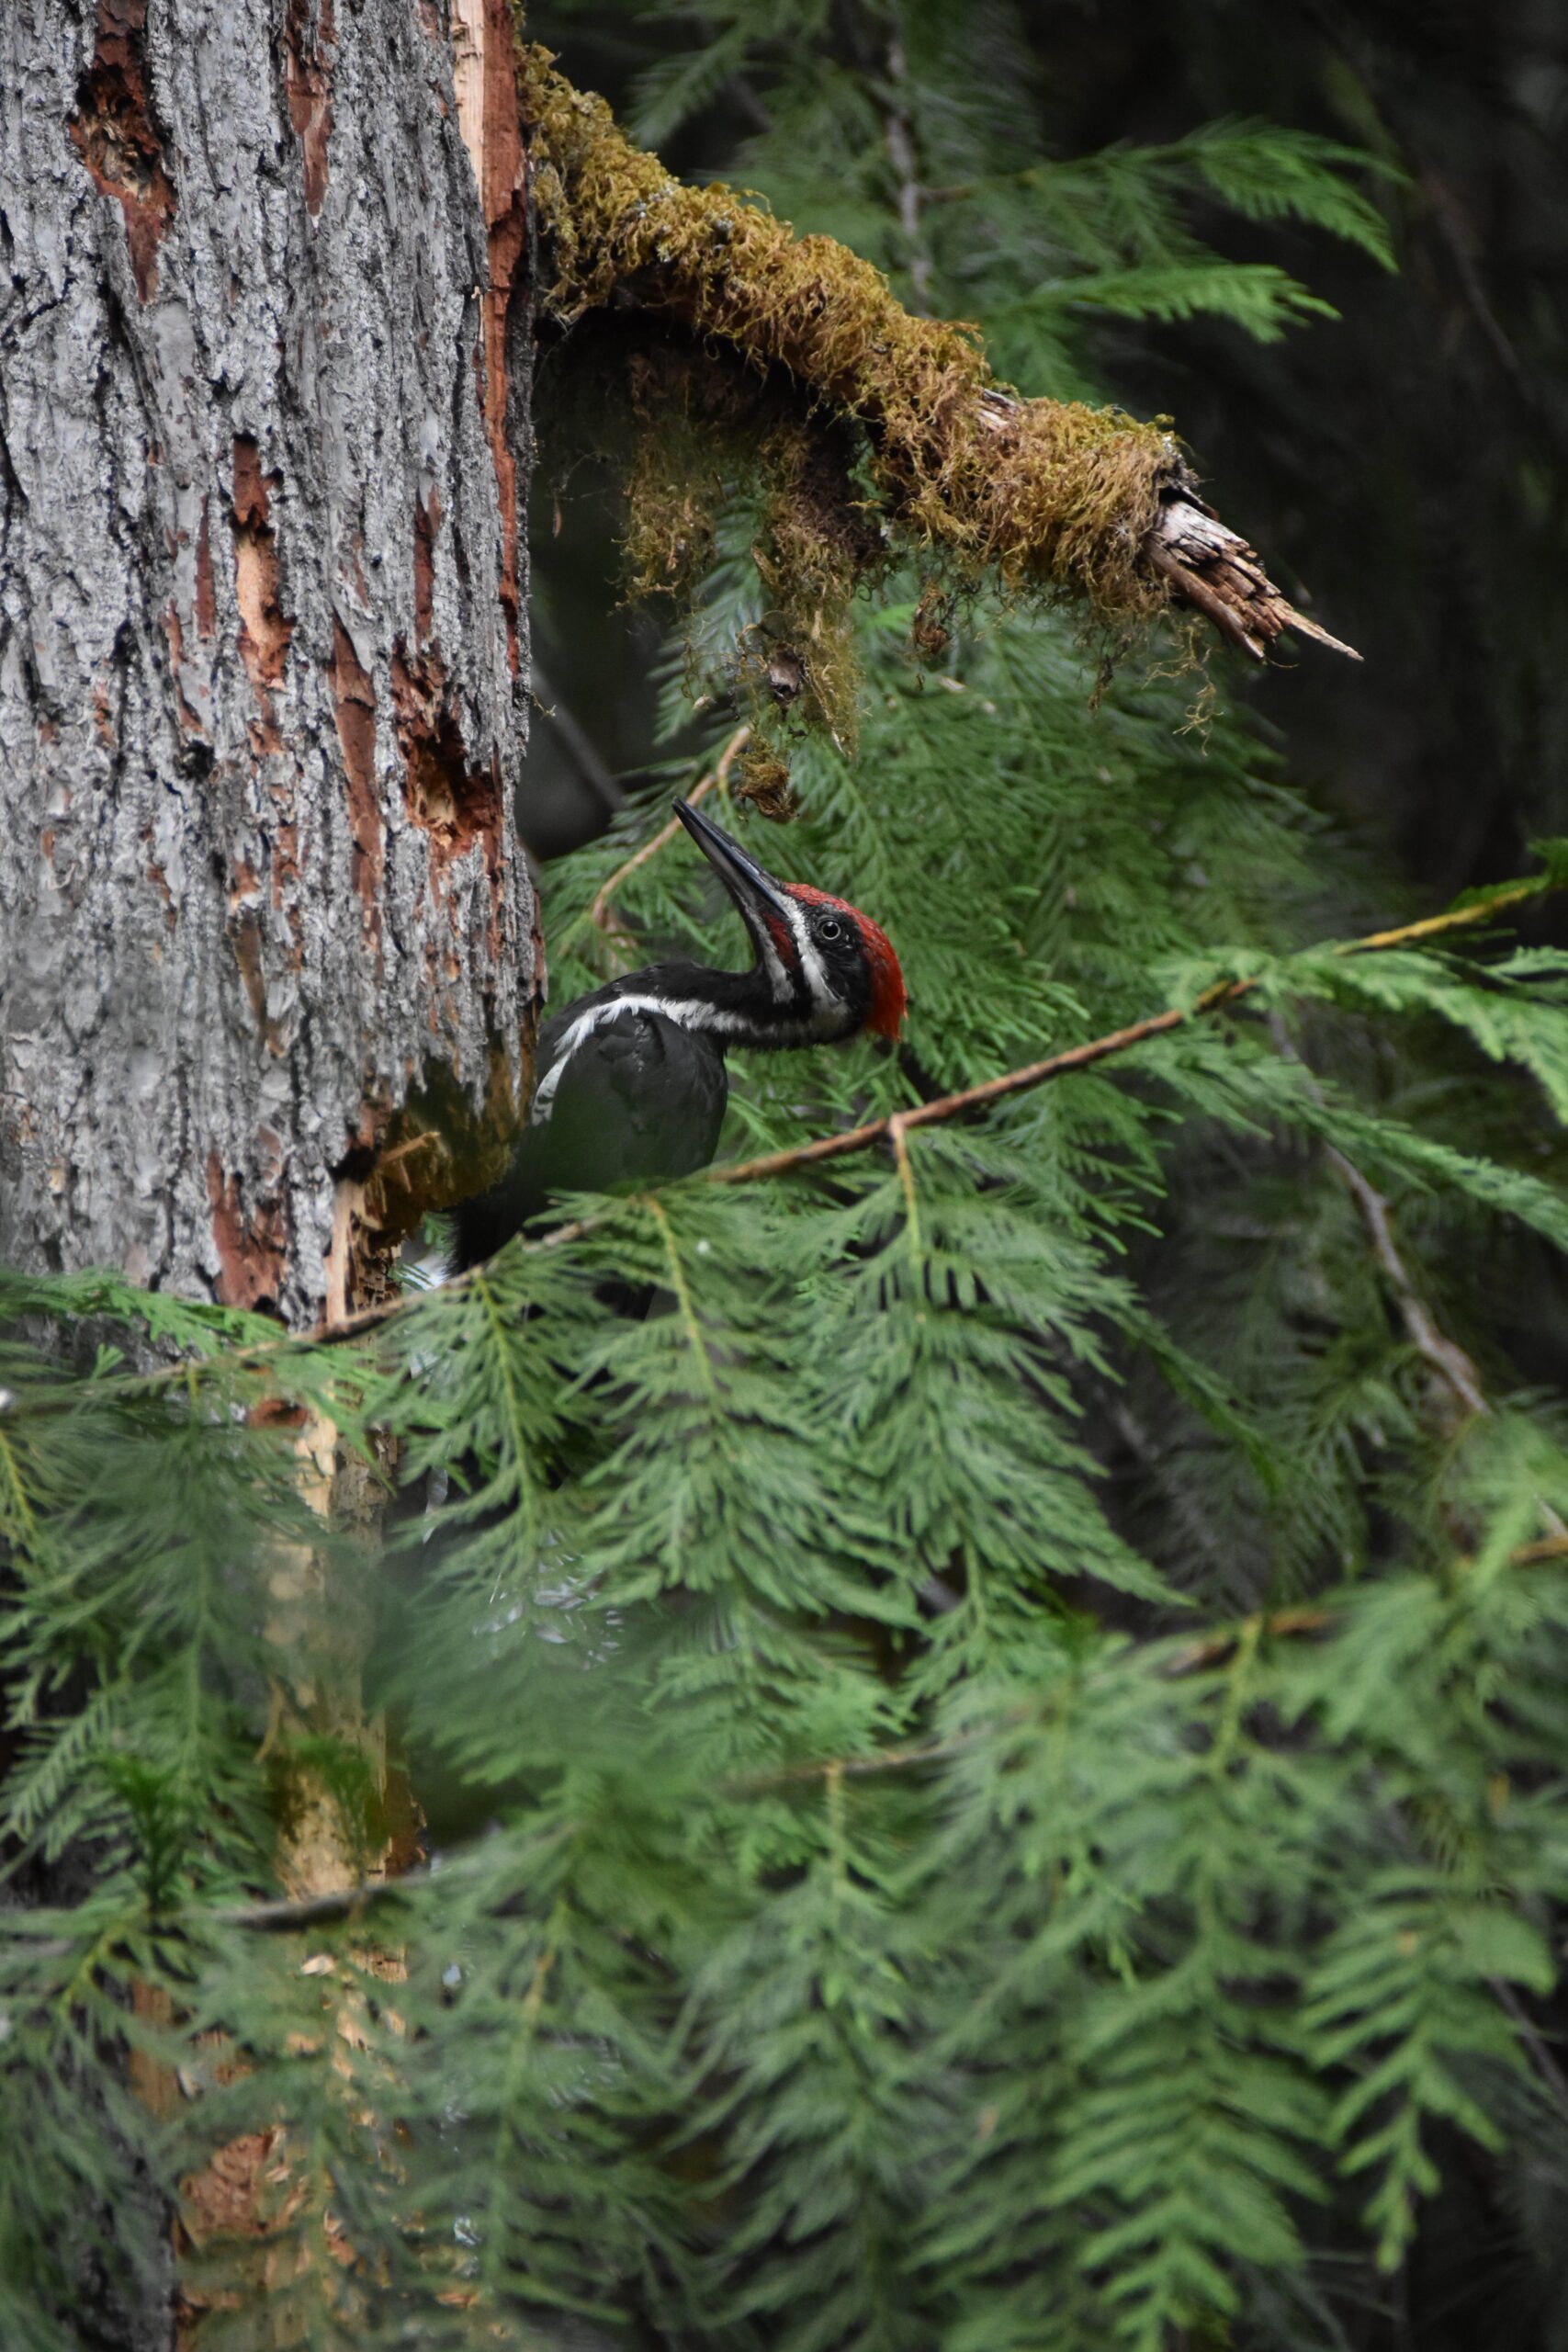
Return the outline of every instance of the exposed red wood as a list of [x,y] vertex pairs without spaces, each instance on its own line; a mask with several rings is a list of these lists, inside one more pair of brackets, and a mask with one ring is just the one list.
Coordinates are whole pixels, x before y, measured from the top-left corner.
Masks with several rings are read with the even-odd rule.
[[243,525],[266,526],[270,519],[271,492],[281,484],[277,473],[265,473],[261,466],[259,446],[252,435],[236,435],[233,445],[234,511],[236,520]]
[[239,650],[261,711],[261,723],[252,735],[259,756],[281,749],[281,737],[275,721],[271,688],[281,681],[293,626],[281,608],[276,533],[270,519],[272,496],[281,485],[281,477],[263,470],[258,446],[251,436],[239,435],[233,441],[233,501],[231,527],[234,548],[236,596],[241,615]]
[[301,145],[306,207],[312,219],[318,214],[327,188],[328,150],[333,122],[331,62],[336,47],[333,0],[318,0],[312,28],[310,0],[288,0],[281,42],[285,92],[291,127]]
[[287,887],[299,881],[298,824],[287,819],[278,824],[273,839],[271,872],[273,906],[276,910],[282,911]]
[[122,212],[130,263],[140,299],[145,304],[156,289],[158,251],[175,210],[175,194],[165,166],[164,146],[152,115],[142,62],[147,0],[100,0],[94,55],[78,85],[69,132],[96,187],[115,198]]
[[248,1215],[241,1201],[238,1178],[231,1174],[226,1180],[215,1152],[207,1159],[207,1182],[213,1239],[218,1257],[217,1295],[222,1304],[251,1308],[276,1306],[282,1295],[288,1266],[288,1223],[279,1199],[259,1203]]
[[411,817],[425,834],[429,846],[432,889],[438,893],[444,867],[479,842],[484,854],[490,899],[489,929],[492,952],[499,952],[502,888],[503,882],[502,831],[503,802],[499,766],[494,757],[480,766],[470,761],[457,715],[446,697],[444,668],[436,652],[411,655],[400,640],[393,649],[391,674],[395,725],[405,768],[404,802]]
[[373,684],[340,619],[334,615],[331,673],[338,733],[344,759],[355,848],[352,871],[353,887],[365,903],[376,937],[379,937],[380,911],[378,900],[383,857],[383,828],[375,778],[376,702]]
[[499,593],[507,621],[509,655],[514,674],[520,667],[518,616],[517,476],[507,431],[506,328],[513,293],[526,250],[526,163],[520,130],[513,25],[508,0],[453,0],[454,74],[460,129],[473,164],[486,224],[489,269],[481,304],[484,413],[498,487],[503,563]]

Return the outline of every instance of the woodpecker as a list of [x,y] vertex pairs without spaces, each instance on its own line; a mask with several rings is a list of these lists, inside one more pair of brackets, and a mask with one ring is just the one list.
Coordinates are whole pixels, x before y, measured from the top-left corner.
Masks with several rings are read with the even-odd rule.
[[456,1266],[463,1268],[490,1256],[562,1191],[598,1191],[683,1176],[707,1164],[716,1147],[728,1095],[726,1049],[733,1044],[775,1050],[846,1040],[863,1032],[896,1039],[907,1000],[897,956],[880,928],[852,906],[808,887],[777,882],[735,840],[689,803],[676,799],[675,814],[723,881],[745,924],[755,955],[751,968],[737,973],[683,962],[648,967],[581,997],[546,1024],[538,1043],[536,1087],[525,1125],[504,1178],[456,1210]]

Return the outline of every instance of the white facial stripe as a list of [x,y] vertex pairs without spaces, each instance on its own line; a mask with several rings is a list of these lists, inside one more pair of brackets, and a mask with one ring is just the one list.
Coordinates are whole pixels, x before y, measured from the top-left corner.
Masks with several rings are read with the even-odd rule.
[[790,899],[788,903],[791,922],[796,941],[801,969],[805,978],[814,1010],[819,1013],[842,1012],[842,1001],[834,989],[823,959],[811,933],[809,918],[806,909],[799,901]]
[[748,921],[746,926],[763,967],[774,1001],[784,1005],[792,1001],[794,994],[793,981],[784,964],[766,922],[758,918],[755,922]]
[[528,1114],[528,1125],[545,1125],[552,1115],[556,1092],[570,1058],[600,1026],[626,1013],[655,1012],[682,1027],[725,1034],[740,1034],[749,1025],[738,1015],[695,1000],[672,1000],[652,995],[630,993],[586,1010],[568,1028],[548,1068],[536,1088]]

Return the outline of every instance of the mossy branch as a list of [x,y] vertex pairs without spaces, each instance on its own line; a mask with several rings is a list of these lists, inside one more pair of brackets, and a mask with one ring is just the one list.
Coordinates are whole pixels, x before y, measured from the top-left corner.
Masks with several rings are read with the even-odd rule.
[[1165,425],[1074,402],[1021,399],[996,380],[974,329],[907,312],[879,271],[831,238],[798,235],[755,202],[723,186],[685,187],[620,132],[606,104],[559,75],[547,50],[521,46],[519,99],[533,161],[533,197],[548,258],[544,310],[563,326],[613,302],[680,324],[706,345],[727,346],[759,371],[781,368],[819,408],[861,428],[866,469],[886,515],[918,544],[941,553],[965,583],[996,575],[1008,588],[1083,600],[1096,621],[1122,629],[1176,602],[1201,611],[1228,639],[1258,661],[1287,627],[1350,652],[1290,606],[1251,549],[1204,505],[1177,439]]

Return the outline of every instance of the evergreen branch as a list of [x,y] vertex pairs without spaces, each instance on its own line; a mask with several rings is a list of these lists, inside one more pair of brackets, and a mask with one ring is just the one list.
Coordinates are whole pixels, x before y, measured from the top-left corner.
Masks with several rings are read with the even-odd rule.
[[[717,1183],[741,1183],[857,1152],[891,1136],[895,1119],[905,1131],[951,1119],[1096,1064],[1240,1001],[1262,985],[1262,975],[1219,983],[1203,991],[1190,1006],[1175,1006],[1116,1031],[920,1105],[809,1143],[708,1170],[706,1180]],[[1507,908],[1568,886],[1568,875],[1552,870],[1415,922],[1335,944],[1332,953],[1347,957],[1389,950],[1484,922]]]
[[358,1917],[363,1911],[389,1898],[404,1896],[431,1883],[437,1875],[449,1876],[449,1866],[436,1860],[396,1876],[386,1876],[299,1897],[282,1897],[220,1906],[210,1915],[218,1925],[266,1933],[287,1932]]
[[710,1354],[705,1340],[669,1217],[656,1193],[640,1196],[639,1204],[646,1208],[659,1229],[660,1245],[682,1329],[694,1358],[716,1426],[721,1423],[723,1409]]
[[913,1167],[907,1142],[908,1114],[898,1114],[889,1121],[888,1133],[905,1201],[907,1236],[911,1258],[916,1269],[918,1280],[922,1253],[922,1242],[918,1194]]
[[[971,1750],[1003,1724],[1026,1719],[1030,1709],[1022,1705],[1001,1717],[950,1737],[852,1756],[835,1757],[791,1766],[728,1783],[728,1794],[754,1794],[834,1776],[866,1776],[925,1767]],[[1305,1639],[1329,1631],[1340,1612],[1335,1606],[1308,1604],[1258,1612],[1187,1642],[1164,1661],[1162,1671],[1168,1679],[1179,1679],[1226,1662],[1237,1650],[1254,1651],[1263,1640]],[[1568,1559],[1568,1532],[1517,1547],[1507,1555],[1507,1565],[1517,1569]]]
[[944,1122],[1097,1063],[1178,1028],[1243,996],[1258,983],[1251,979],[1221,983],[1202,994],[1192,1008],[1171,1008],[1107,1035],[908,1110],[750,1159],[725,1164],[706,1171],[706,1181],[726,1184],[748,1182],[852,1154],[896,1136],[913,1128]]
[[1487,1979],[1494,1996],[1512,2021],[1540,2080],[1550,2094],[1562,2114],[1568,2115],[1568,2077],[1513,1986],[1505,1979],[1495,1976]]
[[1087,257],[1107,251],[1139,262],[1186,257],[1187,247],[1174,199],[1208,193],[1254,220],[1289,216],[1344,238],[1391,271],[1395,266],[1387,222],[1374,203],[1347,176],[1353,171],[1400,183],[1406,175],[1388,160],[1324,138],[1264,123],[1220,120],[1165,146],[1114,146],[1082,156],[1047,159],[973,180],[921,188],[926,205],[970,204],[1011,190],[1027,190],[1040,198],[1073,251]]
[[[529,1446],[528,1430],[502,1318],[483,1265],[474,1271],[479,1278],[473,1286],[481,1301],[501,1374],[501,1394],[503,1405],[505,1429],[515,1465],[517,1506],[525,1510],[527,1521],[526,1542],[536,1545],[538,1515],[536,1497],[528,1468]],[[491,1596],[492,1605],[500,1590],[500,1572]]]
[[[10,1495],[24,1544],[29,1547],[36,1537],[37,1528],[36,1517],[28,1495],[15,1451],[4,1431],[0,1429],[0,1472],[4,1473],[4,1487]],[[0,1390],[0,1415],[8,1410],[15,1401],[8,1391]]]
[[[1417,1290],[1393,1236],[1388,1201],[1337,1146],[1325,1145],[1325,1156],[1348,1193],[1370,1237],[1375,1259],[1386,1277],[1410,1342],[1451,1392],[1466,1414],[1484,1416],[1492,1410],[1481,1388],[1479,1371],[1465,1351],[1440,1329]],[[1279,1052],[1302,1069],[1306,1088],[1320,1106],[1325,1105],[1323,1091],[1292,1044],[1279,1014],[1272,1014],[1269,1025]]]
[[1509,1555],[1509,1564],[1516,1566],[1526,1566],[1549,1563],[1568,1555],[1568,1532],[1558,1532],[1518,1547]]
[[[435,1856],[427,1863],[396,1876],[383,1876],[299,1897],[269,1898],[215,1906],[207,1916],[217,1926],[266,1934],[284,1933],[355,1919],[370,1907],[417,1894],[438,1880],[449,1884],[464,1858]],[[1028,1720],[1032,1708],[1026,1702],[959,1733],[933,1740],[813,1759],[726,1780],[718,1792],[728,1798],[745,1798],[821,1781],[830,1790],[843,1780],[923,1770],[971,1751],[1003,1728]],[[1330,1631],[1341,1614],[1337,1604],[1301,1604],[1253,1614],[1181,1644],[1160,1661],[1165,1679],[1180,1679],[1224,1664],[1239,1651],[1250,1654],[1266,1641],[1307,1639]],[[1517,1546],[1506,1555],[1509,1567],[1523,1568],[1568,1560],[1568,1532]],[[36,1958],[68,1958],[78,1947],[70,1938],[28,1936],[28,1951]],[[94,1943],[90,1959],[95,1963],[116,1938]],[[1462,1557],[1457,1564],[1461,1571],[1472,1564]],[[1152,1653],[1164,1644],[1143,1645]]]
[[[1325,1158],[1350,1196],[1371,1241],[1374,1257],[1386,1280],[1410,1344],[1453,1396],[1464,1415],[1488,1419],[1494,1410],[1483,1388],[1479,1370],[1466,1351],[1442,1329],[1416,1286],[1394,1237],[1389,1202],[1337,1145],[1325,1143]],[[1269,1030],[1281,1055],[1301,1068],[1309,1091],[1320,1106],[1326,1106],[1323,1090],[1294,1047],[1278,1013],[1270,1016]],[[1568,1534],[1561,1516],[1542,1499],[1538,1506],[1553,1539]]]
[[[1213,984],[1188,1005],[1177,1005],[1105,1035],[911,1108],[771,1153],[708,1168],[688,1182],[728,1186],[759,1181],[852,1155],[893,1138],[896,1121],[901,1134],[962,1116],[1109,1059],[1243,1001],[1263,985],[1266,975],[1258,974]],[[422,1303],[418,1293],[402,1295],[279,1339],[148,1373],[94,1384],[96,1395],[145,1393],[213,1370],[258,1370],[298,1351],[341,1344],[404,1317]],[[1329,954],[1348,958],[1393,950],[1489,922],[1509,909],[1568,888],[1568,866],[1555,862],[1546,870],[1410,923],[1332,944]],[[528,1254],[561,1249],[604,1225],[611,1212],[596,1212],[562,1223],[538,1238],[511,1245]],[[62,1400],[50,1397],[0,1404],[0,1415],[18,1419],[62,1409]],[[482,1266],[454,1276],[441,1287],[448,1297],[472,1286],[483,1272]]]
[[1388,1281],[1410,1342],[1452,1392],[1461,1407],[1472,1415],[1486,1416],[1493,1410],[1480,1386],[1477,1367],[1461,1345],[1444,1334],[1418,1293],[1393,1234],[1388,1202],[1337,1146],[1327,1146],[1327,1158],[1353,1200],[1371,1239],[1374,1255]]
[[[1337,1613],[1336,1608],[1320,1605],[1301,1605],[1269,1612],[1260,1612],[1184,1645],[1167,1664],[1166,1673],[1172,1677],[1183,1676],[1224,1661],[1241,1643],[1255,1645],[1259,1638],[1298,1638],[1321,1633],[1332,1626]],[[1568,1531],[1562,1531],[1510,1550],[1506,1564],[1517,1569],[1568,1559]],[[1461,1572],[1472,1564],[1463,1556],[1455,1564]]]
[[807,1761],[739,1778],[726,1784],[725,1793],[738,1797],[761,1794],[821,1780],[831,1785],[834,1777],[869,1777],[906,1770],[918,1770],[974,1749],[1003,1724],[1027,1719],[1028,1707],[1021,1706],[964,1732],[942,1739]]
[[1259,1613],[1187,1643],[1166,1663],[1165,1673],[1173,1679],[1224,1663],[1240,1646],[1255,1647],[1260,1639],[1290,1639],[1306,1637],[1325,1631],[1334,1622],[1336,1611],[1329,1607],[1304,1605]]

